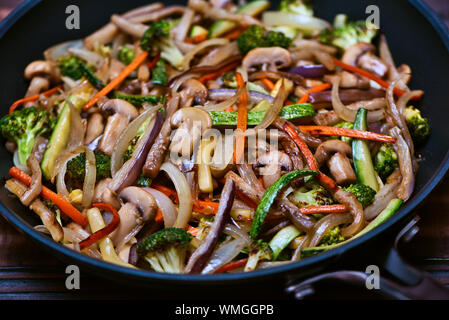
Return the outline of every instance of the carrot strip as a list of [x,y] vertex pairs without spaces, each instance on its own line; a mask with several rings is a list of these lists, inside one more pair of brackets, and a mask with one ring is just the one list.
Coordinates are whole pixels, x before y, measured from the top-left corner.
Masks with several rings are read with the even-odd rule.
[[[246,90],[244,90],[238,101],[237,127],[238,132],[236,138],[236,144],[234,156],[234,163],[238,163],[242,158],[244,152],[245,138],[244,133],[247,128],[247,95]],[[238,71],[236,74],[236,78],[238,90],[243,89],[245,85],[244,80],[241,74]]]
[[[197,212],[205,214],[214,214],[218,211],[219,203],[211,201],[198,200],[194,200],[193,203],[193,207],[192,209]],[[163,193],[170,198],[176,203],[180,203],[179,202],[178,196],[176,191],[164,186],[157,184],[151,183],[151,187]],[[161,221],[155,221],[158,222],[163,222]]]
[[206,32],[201,34],[200,34],[192,38],[191,37],[192,43],[197,44],[202,42],[206,40],[207,38],[207,34]]
[[272,81],[267,78],[261,78],[260,80],[266,85],[269,90],[273,90],[275,87],[275,86]]
[[223,37],[230,40],[234,40],[238,38],[246,29],[246,27],[243,27],[230,32]]
[[331,205],[315,206],[305,207],[300,209],[301,214],[310,214],[331,213],[344,213],[348,211],[348,210],[346,206],[341,204],[336,204],[338,205]]
[[[339,60],[335,58],[333,58],[333,60],[334,64],[342,68],[358,74],[363,76],[377,83],[384,88],[387,89],[390,85],[391,84],[386,81],[385,81],[378,77],[364,70],[351,65],[346,64]],[[397,96],[401,96],[407,92],[405,91],[395,87],[393,91]],[[421,95],[416,95],[411,99],[416,100],[421,98]]]
[[297,104],[306,103],[310,100],[309,99],[310,93],[320,92],[325,90],[331,87],[331,84],[327,83],[325,83],[313,87],[306,92],[297,102]]
[[[42,186],[41,196],[46,199],[50,200],[57,206],[68,216],[77,223],[83,226],[87,226],[88,222],[87,218],[79,211],[66,200],[46,187]],[[9,171],[10,175],[23,183],[28,186],[30,186],[32,182],[32,178],[27,174],[19,169],[15,167],[11,167]]]
[[196,236],[198,233],[199,229],[197,227],[193,227],[189,225],[188,228],[187,232],[191,234],[192,236]]
[[61,87],[61,85],[44,92],[40,94],[35,95],[28,97],[20,99],[16,101],[10,106],[9,113],[11,113],[19,106],[25,103],[35,101],[39,99],[40,95],[44,95],[44,96],[48,97],[57,92]]
[[326,126],[298,126],[298,128],[313,135],[322,135],[339,136],[376,141],[390,143],[395,143],[396,139],[393,137],[368,131],[358,130],[346,128],[342,128]]
[[161,212],[160,208],[157,208],[155,219],[155,222],[159,223],[164,221],[163,219],[162,210]]
[[148,62],[147,67],[148,65],[149,70],[152,70],[153,69],[160,58],[161,54],[159,51],[158,53],[152,61]]
[[148,52],[144,51],[135,58],[130,64],[126,66],[120,74],[110,82],[91,99],[83,108],[84,111],[86,111],[97,103],[100,99],[108,94],[124,81],[137,67],[143,63],[148,56]]
[[120,217],[116,209],[109,204],[105,203],[93,203],[92,207],[104,210],[110,212],[113,216],[112,220],[108,225],[92,234],[87,238],[83,240],[79,243],[80,251],[94,244],[107,236],[111,233],[116,229],[120,222]]
[[241,267],[245,266],[248,260],[248,258],[244,258],[236,261],[231,262],[221,267],[214,272],[214,274],[227,272],[238,268]]
[[221,69],[215,72],[208,75],[206,75],[200,78],[199,80],[201,83],[205,83],[206,81],[213,80],[230,71],[237,67],[239,64],[239,62],[235,62],[225,66]]
[[287,133],[294,141],[296,143],[306,159],[307,162],[310,169],[318,171],[320,174],[318,177],[319,181],[329,189],[333,191],[337,191],[339,187],[337,185],[333,180],[324,174],[320,172],[314,156],[305,142],[298,134],[296,130],[292,124],[285,122],[284,129]]

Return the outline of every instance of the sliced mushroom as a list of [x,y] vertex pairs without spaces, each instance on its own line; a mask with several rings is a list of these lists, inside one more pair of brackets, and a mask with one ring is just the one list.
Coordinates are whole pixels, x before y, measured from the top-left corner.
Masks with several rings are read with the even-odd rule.
[[[368,89],[370,86],[369,80],[365,78],[360,77],[355,74],[346,71],[342,71],[339,75],[341,80],[340,83],[340,87],[343,88],[349,88]],[[332,82],[335,75],[325,75],[324,77],[325,81],[330,83]]]
[[131,104],[124,100],[118,99],[111,99],[101,106],[102,111],[112,111],[116,113],[108,118],[105,130],[102,138],[99,144],[99,149],[106,154],[111,155],[116,141],[124,129],[128,126],[129,122],[136,118],[138,116],[138,112],[136,108]]
[[337,184],[341,185],[345,185],[357,182],[357,178],[349,160],[346,155],[336,152],[327,162],[329,169]]
[[100,113],[96,112],[91,115],[87,123],[87,126],[85,138],[85,144],[88,145],[94,140],[102,134],[104,129],[103,118],[103,117]]
[[[31,81],[27,91],[24,97],[28,97],[36,95],[48,89],[50,85],[50,81],[47,78],[35,76]],[[30,107],[35,105],[37,103],[34,101],[25,104],[25,107]]]
[[281,171],[291,171],[293,168],[293,164],[289,156],[283,152],[276,150],[274,150],[264,154],[258,158],[255,164],[256,167],[259,168],[260,175],[262,175],[264,187],[267,188],[280,178],[281,174]]
[[364,42],[358,42],[358,43],[348,48],[343,55],[342,60],[345,63],[354,66],[358,66],[370,72],[382,77],[388,72],[388,66],[379,58],[374,55],[375,48],[372,44]]
[[267,48],[257,48],[252,50],[247,54],[243,60],[242,64],[244,69],[248,71],[256,71],[259,69],[263,70],[276,71],[279,69],[285,68],[290,66],[292,62],[292,59],[289,52],[285,49],[280,47],[271,47]]
[[111,178],[107,178],[100,181],[95,188],[93,202],[102,202],[107,203],[111,205],[116,209],[118,210],[119,209],[121,205],[118,199],[109,187],[110,184],[112,180]]
[[139,187],[127,187],[122,190],[119,195],[120,200],[124,203],[118,212],[120,216],[120,223],[116,230],[110,235],[117,249],[119,249],[140,231],[144,224],[146,222],[154,218],[157,206],[153,196]]
[[329,159],[331,155],[338,152],[344,155],[350,156],[352,154],[352,150],[351,146],[344,142],[340,140],[335,139],[331,139],[324,142],[320,144],[316,150],[315,155],[314,154],[318,167],[320,167]]
[[206,87],[199,81],[195,79],[191,78],[183,82],[182,89],[180,93],[181,101],[181,105],[185,107],[192,106],[193,103],[197,105],[204,105],[208,96],[208,91]]
[[146,221],[153,219],[155,214],[157,205],[152,195],[139,187],[132,186],[124,189],[120,192],[119,197],[120,200],[125,203],[131,203],[135,204],[141,214],[143,220]]
[[174,133],[170,147],[170,151],[179,155],[190,156],[193,150],[193,147],[199,139],[201,134],[212,127],[212,121],[210,115],[205,111],[201,109],[192,107],[188,107],[186,108],[182,108],[175,112],[171,118],[171,126],[178,129]]
[[52,68],[51,63],[45,60],[37,60],[32,62],[25,68],[24,75],[27,80],[33,79],[33,77],[46,75],[51,77],[52,73]]

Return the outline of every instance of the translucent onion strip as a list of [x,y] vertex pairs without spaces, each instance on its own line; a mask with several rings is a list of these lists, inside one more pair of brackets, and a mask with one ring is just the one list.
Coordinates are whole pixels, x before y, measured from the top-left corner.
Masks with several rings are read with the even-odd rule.
[[210,39],[202,42],[196,46],[184,56],[184,59],[182,64],[181,67],[182,70],[187,70],[189,67],[191,61],[195,56],[197,54],[201,51],[208,47],[213,46],[218,46],[227,45],[229,42],[229,40],[221,38],[216,38],[214,39]]
[[156,202],[158,207],[162,213],[165,228],[172,227],[174,226],[178,214],[176,209],[172,201],[163,193],[155,189],[151,188],[144,188],[144,190],[151,194],[154,198]]
[[93,151],[84,146],[84,151],[86,156],[85,176],[83,185],[83,189],[82,206],[86,208],[91,205],[94,194],[95,185],[96,181],[96,159]]
[[190,188],[185,177],[177,167],[171,163],[165,162],[161,167],[161,171],[165,171],[173,183],[177,192],[179,201],[179,206],[178,215],[174,225],[174,227],[179,228],[185,228],[190,220],[192,212],[192,197]]
[[340,225],[349,223],[353,220],[349,213],[344,213],[340,214],[334,213],[336,214],[331,214],[324,217],[317,222],[313,228],[311,232],[312,235],[308,247],[314,247],[318,245],[320,241],[326,233],[335,227]]
[[213,111],[220,111],[224,110],[233,105],[236,103],[244,91],[246,87],[242,87],[230,98],[229,99],[224,101],[217,104],[204,105],[203,109],[208,112]]
[[286,81],[282,80],[282,83],[278,93],[275,99],[274,99],[272,107],[267,111],[263,119],[260,124],[259,124],[253,129],[256,131],[261,129],[265,129],[271,125],[274,121],[275,120],[284,104],[284,103],[288,96],[288,93],[285,87],[285,82]]
[[114,146],[113,151],[111,157],[111,176],[114,177],[118,170],[122,167],[123,163],[123,157],[131,141],[136,135],[139,129],[145,121],[149,119],[161,106],[155,106],[148,109],[131,122],[126,129],[122,132]]

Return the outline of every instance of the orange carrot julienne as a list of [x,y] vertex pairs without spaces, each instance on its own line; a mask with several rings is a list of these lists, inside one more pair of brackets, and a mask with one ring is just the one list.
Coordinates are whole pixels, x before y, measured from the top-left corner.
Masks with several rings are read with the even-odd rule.
[[155,219],[155,222],[159,223],[164,221],[163,219],[162,210],[161,212],[160,208],[157,208]]
[[188,226],[187,232],[191,234],[192,236],[196,236],[198,233],[199,229],[196,227]]
[[320,92],[325,90],[331,87],[331,84],[327,83],[325,83],[313,87],[306,92],[297,102],[297,104],[306,103],[310,100],[309,99],[310,93]]
[[110,82],[91,99],[83,108],[84,111],[86,111],[97,103],[100,99],[108,94],[124,81],[133,71],[145,61],[148,56],[148,52],[144,51],[138,55],[130,64],[125,67],[119,75]]
[[241,267],[245,266],[248,260],[248,258],[244,258],[236,261],[231,262],[219,268],[214,272],[215,274],[227,272],[238,268]]
[[207,38],[207,32],[200,34],[192,38],[191,37],[192,43],[197,44],[202,42],[206,40]]
[[[62,197],[44,186],[42,186],[41,196],[46,199],[50,200],[68,216],[77,223],[83,226],[87,226],[88,222],[87,218],[77,209],[66,200]],[[28,186],[30,186],[32,182],[32,178],[27,174],[16,167],[12,167],[9,171],[9,174],[16,179]]]
[[273,90],[275,87],[275,86],[272,81],[267,78],[261,78],[260,80],[266,85],[269,90]]
[[150,71],[151,70],[153,69],[160,58],[161,54],[159,51],[158,53],[153,60],[148,63],[148,67]]
[[[335,58],[333,58],[333,60],[334,64],[342,68],[358,74],[363,76],[377,83],[381,86],[386,89],[390,86],[389,82],[385,81],[378,77],[364,70],[351,65],[349,65]],[[393,91],[397,96],[401,96],[407,92],[405,91],[395,87]],[[420,99],[422,95],[416,95],[411,98],[414,100]]]
[[[236,163],[240,161],[242,157],[244,150],[245,141],[245,137],[243,134],[247,128],[247,95],[246,90],[244,90],[238,101],[237,127],[239,131],[236,137],[236,146],[234,156],[235,157],[234,162]],[[242,89],[245,85],[244,79],[238,71],[236,74],[236,78],[238,90]]]
[[331,205],[315,206],[305,207],[300,209],[301,214],[311,214],[332,213],[344,213],[348,211],[347,207],[346,206],[341,204],[336,204],[338,205]]
[[313,135],[322,135],[339,136],[376,141],[390,143],[395,143],[396,139],[390,136],[367,131],[345,128],[332,127],[328,126],[298,126],[298,128]]
[[283,127],[286,132],[292,139],[297,145],[304,156],[310,169],[320,172],[320,174],[318,177],[319,181],[324,185],[330,190],[336,192],[339,188],[336,183],[330,178],[321,172],[320,171],[316,162],[314,156],[305,142],[298,134],[295,129],[293,125],[288,122],[286,122]]
[[232,70],[238,66],[239,62],[233,62],[235,63],[231,63],[225,66],[221,69],[208,75],[206,75],[200,78],[199,81],[203,83],[207,82],[205,81],[213,80],[228,72]]
[[25,103],[34,101],[38,100],[41,95],[48,97],[57,92],[61,87],[61,85],[44,92],[43,93],[24,98],[20,99],[16,101],[10,106],[9,113],[11,113],[19,106]]
[[230,40],[234,40],[238,38],[246,29],[246,27],[243,27],[230,32],[223,37]]
[[120,222],[120,217],[116,209],[109,204],[105,203],[94,203],[91,207],[104,210],[110,212],[113,216],[112,220],[108,225],[101,229],[93,233],[87,238],[83,240],[79,243],[80,251],[96,243],[110,234],[117,228]]

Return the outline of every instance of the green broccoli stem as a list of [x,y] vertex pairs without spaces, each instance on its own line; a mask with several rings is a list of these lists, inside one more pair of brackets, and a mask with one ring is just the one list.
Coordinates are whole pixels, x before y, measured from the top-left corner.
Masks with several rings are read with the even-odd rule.
[[295,227],[296,226],[290,225],[280,230],[272,239],[269,243],[269,245],[273,253],[273,260],[277,260],[279,256],[279,255],[290,243],[292,241],[302,233]]

